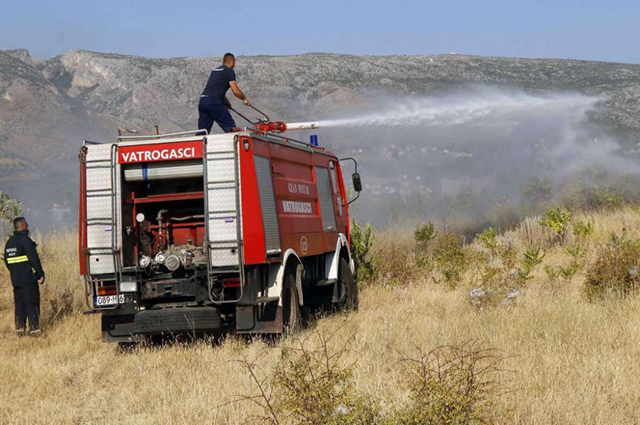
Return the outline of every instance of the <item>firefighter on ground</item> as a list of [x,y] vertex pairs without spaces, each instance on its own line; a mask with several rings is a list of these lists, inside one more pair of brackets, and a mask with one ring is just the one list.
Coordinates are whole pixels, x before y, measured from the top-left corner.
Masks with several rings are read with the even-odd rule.
[[223,64],[212,70],[205,88],[200,98],[198,128],[205,129],[210,133],[214,122],[218,124],[224,132],[240,131],[228,110],[231,105],[225,96],[228,89],[230,88],[235,96],[243,101],[244,105],[250,105],[250,102],[238,87],[234,70],[235,64],[235,59],[234,55],[230,53],[226,53],[223,58]]
[[36,248],[37,244],[29,237],[28,223],[24,217],[19,217],[13,220],[14,233],[6,243],[4,254],[5,263],[10,273],[14,293],[15,313],[15,322],[16,330],[19,336],[26,335],[27,320],[29,323],[29,335],[40,335],[40,294],[38,284],[44,284],[45,277]]

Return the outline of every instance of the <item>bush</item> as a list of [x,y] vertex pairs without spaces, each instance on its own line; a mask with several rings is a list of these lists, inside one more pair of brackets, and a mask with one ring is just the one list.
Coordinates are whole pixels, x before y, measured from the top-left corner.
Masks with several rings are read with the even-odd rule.
[[521,192],[523,200],[526,204],[537,206],[540,205],[548,205],[553,198],[553,185],[547,178],[534,177],[529,181],[521,186]]
[[573,235],[580,240],[583,240],[594,233],[594,224],[592,220],[588,220],[584,222],[583,221],[579,221],[573,224]]
[[549,208],[544,216],[539,221],[540,224],[550,228],[554,231],[556,240],[562,244],[563,244],[571,222],[571,213],[567,208],[559,206],[555,208]]
[[[381,279],[384,286],[403,286],[413,281],[418,275],[420,271],[414,261],[414,256],[410,249],[393,244],[387,248],[381,253],[374,258],[374,268],[376,272],[376,276]],[[426,265],[426,261],[426,257],[418,257],[419,262],[422,259],[425,263],[420,265]]]
[[414,239],[418,248],[421,249],[425,249],[428,245],[437,235],[434,224],[430,221],[421,226],[418,226],[414,233]]
[[535,267],[542,263],[545,256],[545,253],[538,247],[529,247],[525,250],[519,277],[524,281],[528,280],[532,278],[531,273]]
[[496,238],[497,234],[495,229],[492,227],[488,227],[490,228],[485,229],[482,233],[477,235],[477,237],[485,248],[489,249],[494,252],[497,246],[497,242]]
[[405,378],[403,382],[409,397],[409,403],[399,406],[390,405],[384,415],[377,399],[356,389],[353,374],[354,363],[346,361],[345,355],[350,352],[350,339],[339,348],[332,344],[336,333],[329,335],[317,330],[304,338],[295,336],[290,344],[282,348],[281,360],[276,367],[265,374],[260,368],[260,357],[256,361],[240,360],[253,383],[254,393],[242,396],[235,402],[247,402],[257,406],[260,414],[253,417],[262,424],[283,425],[413,425],[424,424],[479,425],[494,423],[500,416],[498,398],[503,392],[503,386],[499,381],[501,354],[478,343],[469,342],[456,346],[441,346],[429,351],[419,349],[419,356],[403,356],[397,364]]
[[371,225],[367,224],[364,230],[355,220],[351,222],[351,233],[350,246],[352,257],[354,261],[357,279],[359,284],[363,282],[375,279],[377,274],[375,270],[373,248],[375,238],[373,233],[373,229]]
[[[450,288],[456,288],[469,265],[469,260],[462,243],[461,237],[451,233],[441,233],[435,240],[433,246],[433,257],[437,270]],[[438,283],[440,279],[433,278]]]
[[502,360],[500,353],[473,342],[468,342],[458,347],[450,346],[442,346],[426,353],[421,351],[417,357],[402,359],[409,388],[410,403],[395,414],[391,424],[413,425],[430,424],[467,425],[494,424],[498,416],[497,399],[503,391],[498,378],[500,371],[499,366]]
[[418,226],[414,232],[414,239],[416,246],[415,254],[416,256],[416,265],[424,271],[430,272],[432,268],[430,252],[430,244],[437,235],[434,224],[430,221],[421,226]]
[[259,417],[260,423],[278,424],[345,425],[366,425],[380,423],[379,406],[368,397],[357,392],[354,386],[352,370],[353,364],[342,365],[344,356],[349,350],[349,342],[340,348],[331,347],[330,342],[335,334],[328,336],[317,330],[304,339],[299,337],[294,338],[291,346],[282,347],[282,357],[275,369],[264,380],[258,377],[257,362],[241,361],[250,376],[257,390],[256,394],[242,397],[240,401],[249,401],[258,405],[263,415]]
[[[2,221],[3,237],[7,237],[7,228],[5,227],[5,223],[11,223],[13,219],[17,218],[21,215],[23,210],[23,206],[21,202],[17,199],[9,197],[7,194],[0,191],[0,221]],[[6,226],[10,228],[12,226]]]
[[640,240],[629,240],[624,234],[620,236],[613,234],[609,243],[602,246],[598,249],[597,258],[594,264],[588,269],[584,284],[584,290],[589,300],[601,300],[607,298],[624,298],[638,291],[640,284],[640,278],[638,274],[640,259]]

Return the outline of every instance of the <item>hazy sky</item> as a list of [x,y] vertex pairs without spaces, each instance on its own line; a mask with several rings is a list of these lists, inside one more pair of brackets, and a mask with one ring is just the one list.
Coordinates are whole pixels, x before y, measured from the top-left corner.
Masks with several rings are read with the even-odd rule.
[[80,49],[160,57],[221,55],[228,50],[240,55],[284,55],[314,52],[381,55],[394,54],[421,55],[453,52],[489,56],[552,57],[640,63],[640,0],[531,0],[527,1],[489,0],[445,0],[429,1],[407,0],[385,1],[368,0],[274,1],[210,0],[156,1],[116,0],[95,2],[85,0],[11,1],[3,1],[0,18],[0,48],[28,48],[35,57],[48,58],[72,49]]

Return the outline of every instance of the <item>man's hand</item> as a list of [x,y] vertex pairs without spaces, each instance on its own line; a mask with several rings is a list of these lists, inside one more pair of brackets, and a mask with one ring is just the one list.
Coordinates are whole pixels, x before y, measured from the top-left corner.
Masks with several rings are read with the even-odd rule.
[[42,285],[42,283],[43,285],[45,281],[45,277],[40,277],[42,278],[38,279],[38,284]]
[[246,98],[243,100],[243,104],[246,106],[249,106],[251,102]]

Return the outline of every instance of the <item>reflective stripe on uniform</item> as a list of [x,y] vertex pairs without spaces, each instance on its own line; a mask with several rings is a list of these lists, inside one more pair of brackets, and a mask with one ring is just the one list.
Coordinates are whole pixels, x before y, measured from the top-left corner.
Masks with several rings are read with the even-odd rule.
[[25,255],[22,256],[7,258],[7,263],[10,264],[20,263],[29,261],[27,256]]

